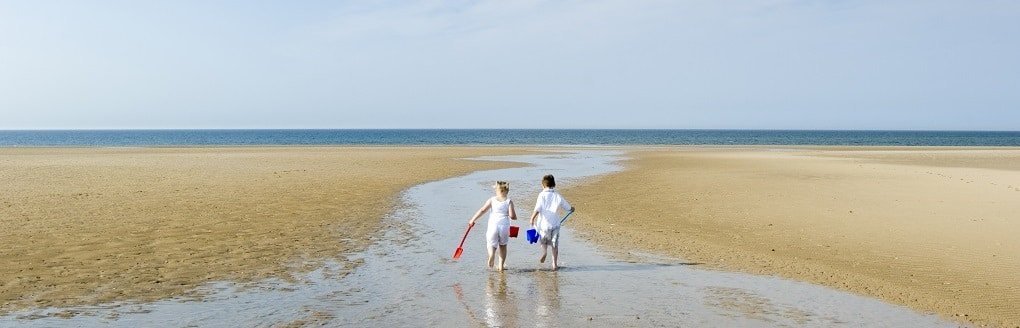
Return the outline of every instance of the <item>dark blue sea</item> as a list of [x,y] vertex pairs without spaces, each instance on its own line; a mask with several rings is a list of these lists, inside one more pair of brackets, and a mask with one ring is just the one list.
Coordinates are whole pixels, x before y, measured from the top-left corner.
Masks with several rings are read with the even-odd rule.
[[594,129],[574,130],[534,130],[518,129],[496,130],[470,129],[385,129],[363,130],[350,129],[263,130],[0,130],[0,147],[76,146],[95,147],[162,146],[210,146],[217,145],[236,146],[259,145],[858,145],[881,146],[1020,146],[1020,131],[834,131],[812,130],[607,130]]

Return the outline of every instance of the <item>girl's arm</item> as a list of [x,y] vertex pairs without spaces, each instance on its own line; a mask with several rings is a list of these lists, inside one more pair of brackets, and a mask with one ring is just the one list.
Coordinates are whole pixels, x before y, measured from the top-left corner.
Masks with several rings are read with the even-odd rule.
[[509,201],[509,216],[511,220],[517,220],[517,216],[513,202],[512,201]]
[[483,205],[474,215],[469,221],[469,225],[474,225],[476,220],[484,214],[484,213],[490,209],[491,205],[491,198],[487,200],[486,201]]

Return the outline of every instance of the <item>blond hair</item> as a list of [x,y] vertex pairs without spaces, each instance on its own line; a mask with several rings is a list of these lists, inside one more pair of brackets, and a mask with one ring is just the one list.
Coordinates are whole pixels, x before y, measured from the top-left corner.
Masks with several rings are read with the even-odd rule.
[[496,183],[493,187],[498,189],[501,193],[508,193],[509,191],[509,183],[505,181],[496,181]]

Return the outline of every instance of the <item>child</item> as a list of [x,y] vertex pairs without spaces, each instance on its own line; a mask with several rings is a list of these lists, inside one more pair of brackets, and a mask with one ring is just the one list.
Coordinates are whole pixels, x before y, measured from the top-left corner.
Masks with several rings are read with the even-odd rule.
[[512,201],[508,198],[509,184],[503,181],[497,181],[494,187],[496,196],[489,198],[470,220],[468,225],[474,225],[475,221],[487,211],[491,209],[489,216],[488,225],[486,235],[488,250],[488,266],[492,269],[494,262],[494,254],[497,247],[498,247],[500,255],[499,271],[503,271],[506,267],[505,266],[507,254],[507,244],[509,237],[510,220],[517,220],[517,216]]
[[543,191],[538,195],[535,208],[530,222],[532,226],[536,226],[536,219],[540,219],[536,228],[541,236],[539,242],[543,248],[543,252],[539,263],[544,263],[546,258],[548,246],[552,246],[552,270],[558,270],[558,252],[560,219],[557,213],[558,209],[562,208],[566,211],[574,211],[574,209],[555,189],[555,180],[553,175],[545,175],[542,179]]

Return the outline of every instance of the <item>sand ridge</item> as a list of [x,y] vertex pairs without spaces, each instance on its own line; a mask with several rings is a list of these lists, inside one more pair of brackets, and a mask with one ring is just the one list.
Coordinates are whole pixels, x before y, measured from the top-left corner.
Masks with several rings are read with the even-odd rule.
[[419,183],[464,174],[477,170],[514,166],[519,164],[461,160],[466,157],[527,153],[519,148],[477,147],[234,147],[224,148],[0,148],[0,260],[0,313],[28,307],[68,306],[128,300],[149,300],[192,295],[196,288],[209,281],[229,280],[247,282],[269,277],[288,279],[293,273],[311,269],[328,260],[343,260],[344,255],[362,249],[377,232],[381,218],[393,208],[401,191]]
[[1012,149],[817,149],[719,148],[679,147],[632,151],[624,172],[604,176],[564,192],[580,210],[574,224],[589,238],[611,247],[634,248],[677,256],[719,268],[774,275],[826,285],[906,305],[923,312],[935,312],[961,322],[1013,327],[1020,324],[1020,240],[1014,236],[1020,235],[1020,170],[1020,150]]

